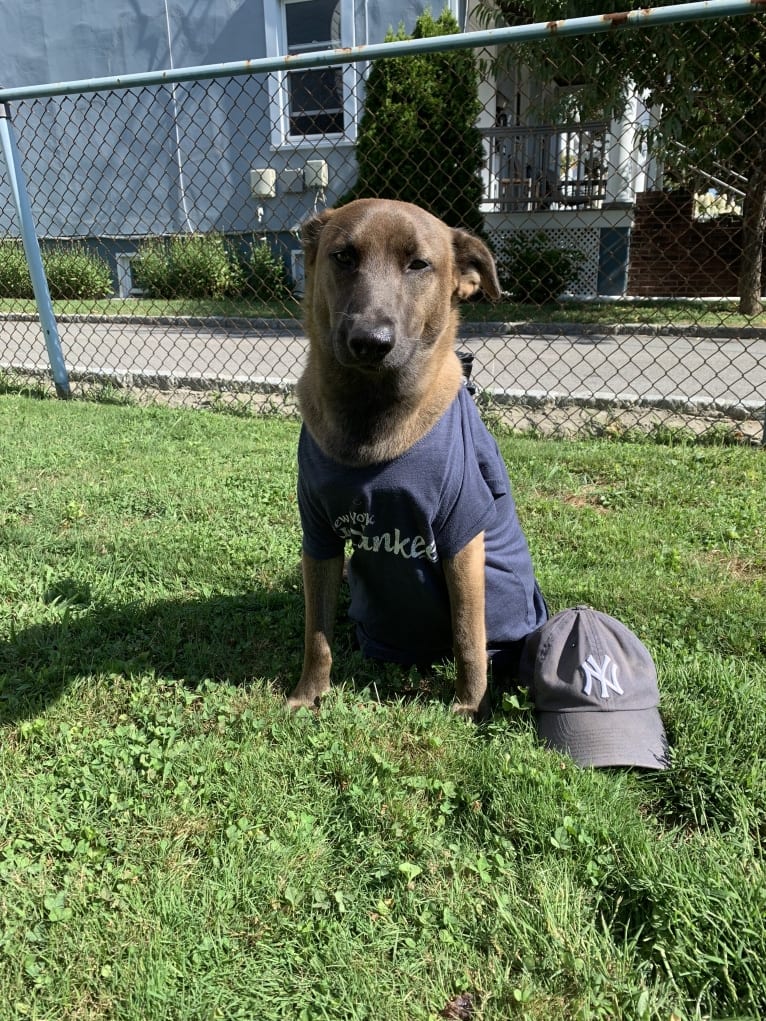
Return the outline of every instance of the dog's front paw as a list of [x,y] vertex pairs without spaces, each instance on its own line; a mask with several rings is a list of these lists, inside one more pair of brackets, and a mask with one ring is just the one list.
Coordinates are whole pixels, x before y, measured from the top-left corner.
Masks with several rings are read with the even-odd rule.
[[330,689],[329,683],[323,684],[307,683],[302,679],[287,698],[287,703],[288,707],[291,711],[295,711],[301,708],[316,709],[320,707],[321,699]]
[[320,706],[320,697],[316,696],[313,700],[306,699],[301,697],[295,697],[291,695],[286,699],[286,703],[290,711],[294,712],[302,708],[314,710],[318,709]]
[[479,724],[487,721],[490,716],[490,711],[489,698],[487,694],[479,703],[471,702],[455,702],[452,707],[453,712],[472,722]]

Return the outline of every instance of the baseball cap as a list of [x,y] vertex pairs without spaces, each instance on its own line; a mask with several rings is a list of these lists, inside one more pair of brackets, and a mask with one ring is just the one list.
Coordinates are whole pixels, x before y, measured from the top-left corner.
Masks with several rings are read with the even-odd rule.
[[538,735],[548,744],[567,753],[581,766],[630,766],[660,770],[668,767],[668,743],[659,710],[659,694],[656,668],[648,651],[635,634],[617,619],[587,606],[578,606],[557,613],[527,638],[522,663],[522,680],[529,685],[536,711]]

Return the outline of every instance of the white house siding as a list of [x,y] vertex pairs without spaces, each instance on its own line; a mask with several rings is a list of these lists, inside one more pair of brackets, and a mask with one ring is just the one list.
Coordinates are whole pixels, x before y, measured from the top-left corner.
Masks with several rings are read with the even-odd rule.
[[[289,229],[311,209],[319,196],[299,187],[308,160],[326,159],[330,182],[321,200],[332,203],[354,181],[353,130],[347,141],[312,139],[300,144],[276,145],[273,133],[273,84],[260,76],[16,103],[11,112],[40,234],[51,237],[125,237],[214,229],[231,232]],[[7,7],[0,36],[2,86],[12,87],[260,58],[279,54],[279,0],[213,0],[195,6],[180,0],[29,0]],[[419,14],[431,6],[428,0],[406,0],[380,4],[367,0],[344,0],[354,19],[352,35],[356,46],[382,41],[387,31],[402,24],[410,32]],[[276,198],[255,202],[250,192],[250,169],[271,166],[277,173]],[[9,188],[0,167],[0,211],[11,207]],[[362,82],[355,81],[356,110],[361,108]],[[452,0],[451,7],[460,21],[463,3]],[[348,74],[358,77],[365,69],[359,64]]]

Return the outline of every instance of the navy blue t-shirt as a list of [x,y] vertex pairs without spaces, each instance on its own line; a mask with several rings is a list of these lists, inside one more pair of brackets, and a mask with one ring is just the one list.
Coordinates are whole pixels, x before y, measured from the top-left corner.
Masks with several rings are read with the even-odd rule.
[[349,563],[350,617],[355,621],[361,650],[369,657],[406,664],[435,662],[452,654],[452,634],[448,592],[441,561],[454,557],[475,535],[485,532],[487,643],[491,650],[518,641],[546,621],[545,605],[536,584],[528,546],[517,517],[507,471],[495,441],[486,428],[465,386],[432,430],[396,460],[359,468],[342,465],[325,455],[303,425],[299,442],[298,498],[306,553],[318,561],[342,555],[348,542],[353,550]]

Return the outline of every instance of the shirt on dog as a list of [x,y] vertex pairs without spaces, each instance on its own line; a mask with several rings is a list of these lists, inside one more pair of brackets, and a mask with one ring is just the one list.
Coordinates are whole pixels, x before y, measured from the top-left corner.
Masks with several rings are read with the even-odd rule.
[[348,543],[353,549],[348,569],[351,598],[349,613],[355,623],[362,652],[368,657],[410,665],[436,662],[453,654],[449,597],[441,561],[454,557],[475,535],[485,532],[487,644],[491,650],[518,641],[546,621],[546,609],[535,580],[527,542],[519,523],[507,471],[496,443],[484,425],[465,386],[432,429],[398,459],[361,468],[342,465],[326,456],[303,425],[299,442],[298,500],[303,530],[303,551],[318,560],[342,556]]

